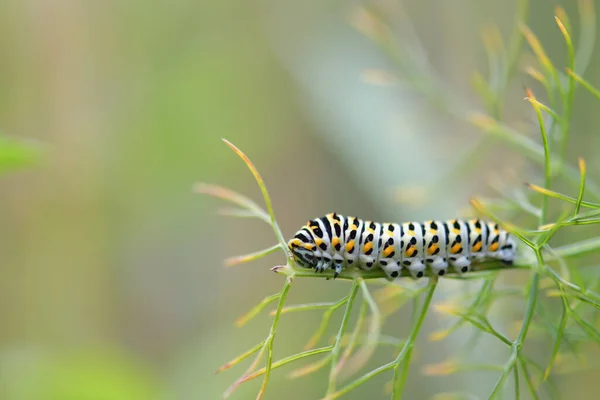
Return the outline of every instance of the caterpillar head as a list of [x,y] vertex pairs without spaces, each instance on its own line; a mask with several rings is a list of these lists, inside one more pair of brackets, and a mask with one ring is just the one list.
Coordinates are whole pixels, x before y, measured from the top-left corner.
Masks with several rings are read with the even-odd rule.
[[306,228],[304,228],[296,233],[295,237],[288,242],[288,247],[292,254],[295,260],[300,266],[308,268],[314,268],[318,259],[315,254],[316,246],[311,235]]

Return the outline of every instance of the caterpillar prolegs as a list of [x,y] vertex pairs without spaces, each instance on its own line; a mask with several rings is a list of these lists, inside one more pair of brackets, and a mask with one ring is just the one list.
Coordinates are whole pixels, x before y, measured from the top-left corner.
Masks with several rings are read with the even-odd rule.
[[381,268],[390,280],[400,276],[401,270],[405,267],[415,279],[424,276],[425,268],[429,267],[433,273],[442,276],[451,267],[458,273],[468,272],[472,263],[487,260],[499,260],[508,265],[513,263],[516,253],[516,242],[510,234],[494,223],[482,221],[478,219],[468,220],[428,221],[424,223],[410,222],[400,224],[365,221],[355,217],[345,217],[334,212],[323,217],[311,220],[289,241],[288,246],[294,258],[301,266],[321,272],[333,268],[335,278],[347,267],[356,267],[366,270]]

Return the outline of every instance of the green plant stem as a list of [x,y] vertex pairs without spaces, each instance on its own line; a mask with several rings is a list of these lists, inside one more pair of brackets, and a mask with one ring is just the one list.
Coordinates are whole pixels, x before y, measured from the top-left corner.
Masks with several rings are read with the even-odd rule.
[[520,393],[519,374],[518,365],[517,363],[513,369],[514,379],[515,383],[514,387],[515,391],[515,400],[519,400],[520,398]]
[[[526,338],[528,330],[532,321],[538,294],[539,276],[539,271],[534,271],[531,279],[530,292],[529,298],[526,311],[521,328],[517,337],[511,346],[512,350],[509,359],[505,365],[504,371],[497,381],[495,387],[490,395],[489,399],[495,399],[504,385],[506,379],[514,367],[516,362],[519,361],[521,349]],[[539,251],[537,253],[540,264],[540,268],[544,264]]]
[[259,400],[263,397],[267,387],[272,367],[273,353],[273,345],[277,328],[285,301],[286,298],[293,281],[291,278],[287,278],[281,293],[277,308],[271,327],[270,331],[264,346],[267,346],[267,362],[265,368],[265,375],[260,389],[256,399]]
[[[325,397],[325,399],[330,400],[336,399],[347,393],[376,376],[394,368],[404,360],[409,349],[413,347],[416,339],[429,308],[437,283],[437,279],[432,279],[419,317],[402,349],[397,357],[391,362],[375,369],[362,376],[341,389]],[[396,391],[396,396],[398,393],[398,388]],[[396,387],[395,382],[394,383],[394,387]]]
[[[542,138],[544,153],[544,174],[545,178],[544,185],[544,190],[550,190],[552,176],[549,143],[544,121],[540,105],[532,98],[532,104],[538,118],[538,121]],[[545,225],[547,221],[548,207],[548,196],[543,196],[542,198],[541,213],[539,223],[541,225]]]
[[335,390],[336,382],[337,378],[336,369],[342,347],[342,339],[345,333],[352,310],[355,298],[361,283],[363,279],[356,279],[353,283],[348,296],[348,300],[346,304],[346,309],[343,316],[342,322],[338,331],[333,349],[332,351],[331,364],[327,394],[333,393]]
[[531,377],[528,370],[527,363],[524,359],[525,358],[520,358],[519,361],[527,387],[531,396],[532,400],[536,400],[538,399],[538,395],[531,379]]

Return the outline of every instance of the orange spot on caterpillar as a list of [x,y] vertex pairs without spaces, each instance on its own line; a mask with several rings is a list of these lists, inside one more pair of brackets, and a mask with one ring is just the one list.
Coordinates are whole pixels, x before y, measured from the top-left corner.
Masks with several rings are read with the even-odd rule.
[[411,246],[405,251],[405,255],[408,257],[411,257],[411,253],[412,254],[416,251],[415,246]]
[[497,251],[499,247],[499,243],[497,242],[493,243],[489,246],[489,251],[494,252],[496,252]]
[[394,248],[393,246],[389,246],[385,248],[383,252],[384,257],[388,257],[390,254],[394,252]]
[[482,242],[480,242],[482,241],[478,242],[474,245],[472,247],[472,251],[477,252],[479,252],[481,250],[482,246]]
[[368,242],[364,244],[363,249],[363,253],[365,253],[372,249],[373,245],[373,243],[372,242]]
[[355,240],[350,240],[346,245],[345,247],[347,252],[352,252],[353,248],[354,250]]
[[458,243],[457,243],[451,247],[451,252],[452,254],[456,254],[462,249],[462,245]]
[[428,254],[432,255],[437,251],[438,247],[438,245],[437,244],[433,244],[427,249]]

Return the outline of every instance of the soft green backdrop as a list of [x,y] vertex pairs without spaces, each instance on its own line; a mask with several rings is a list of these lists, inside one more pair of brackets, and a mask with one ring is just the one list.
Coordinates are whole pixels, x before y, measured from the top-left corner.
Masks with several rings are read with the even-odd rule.
[[[413,201],[420,187],[430,185],[482,139],[476,129],[446,117],[400,87],[372,86],[362,80],[363,69],[389,66],[384,56],[349,24],[358,1],[127,1],[11,0],[0,2],[0,131],[32,141],[44,151],[38,164],[0,176],[0,400],[60,400],[216,399],[243,370],[238,369],[214,376],[216,368],[265,337],[269,317],[261,316],[239,331],[232,322],[265,295],[278,291],[282,280],[268,269],[283,260],[277,255],[230,270],[222,267],[223,258],[269,246],[275,242],[268,227],[252,221],[217,217],[218,202],[191,194],[195,181],[219,183],[260,199],[255,183],[239,159],[219,139],[224,136],[245,151],[254,161],[268,184],[283,231],[290,236],[306,219],[332,211],[385,220],[448,218],[464,207],[471,195],[489,191],[485,167],[467,181],[453,178],[441,197]],[[406,11],[436,70],[455,94],[479,106],[469,83],[475,69],[484,67],[484,52],[479,40],[481,27],[495,23],[506,37],[512,28],[515,1],[427,1],[406,1]],[[408,386],[407,398],[427,398],[438,392],[468,388],[484,395],[494,382],[494,374],[473,377],[427,378],[418,373],[423,363],[444,361],[452,349],[454,339],[420,349]],[[576,110],[570,159],[586,155],[591,175],[598,175],[598,105],[582,93]],[[275,371],[266,399],[315,399],[324,392],[325,374],[292,382],[284,377],[286,371]],[[553,19],[552,3],[539,0],[532,2],[531,25],[553,57],[562,61],[564,46]],[[320,319],[312,314],[283,321],[276,345],[278,357],[300,348]],[[507,94],[507,119],[530,135],[536,135],[532,114],[523,102],[522,85],[531,81],[521,77]],[[297,282],[290,297],[293,302],[334,300],[347,289],[343,282]],[[495,143],[488,169],[510,177],[527,170],[521,158]],[[385,398],[383,386],[390,377],[380,378],[351,394],[348,399]],[[573,393],[595,383],[583,373],[564,382]],[[595,56],[586,77],[598,87],[600,62]],[[234,399],[254,398],[258,383],[251,383],[235,394]],[[386,327],[400,337],[407,329],[402,312],[396,325]],[[575,2],[562,2],[576,27]],[[425,333],[438,325],[433,315],[425,326]],[[381,351],[378,361],[390,358]],[[450,282],[444,290],[457,290]]]

